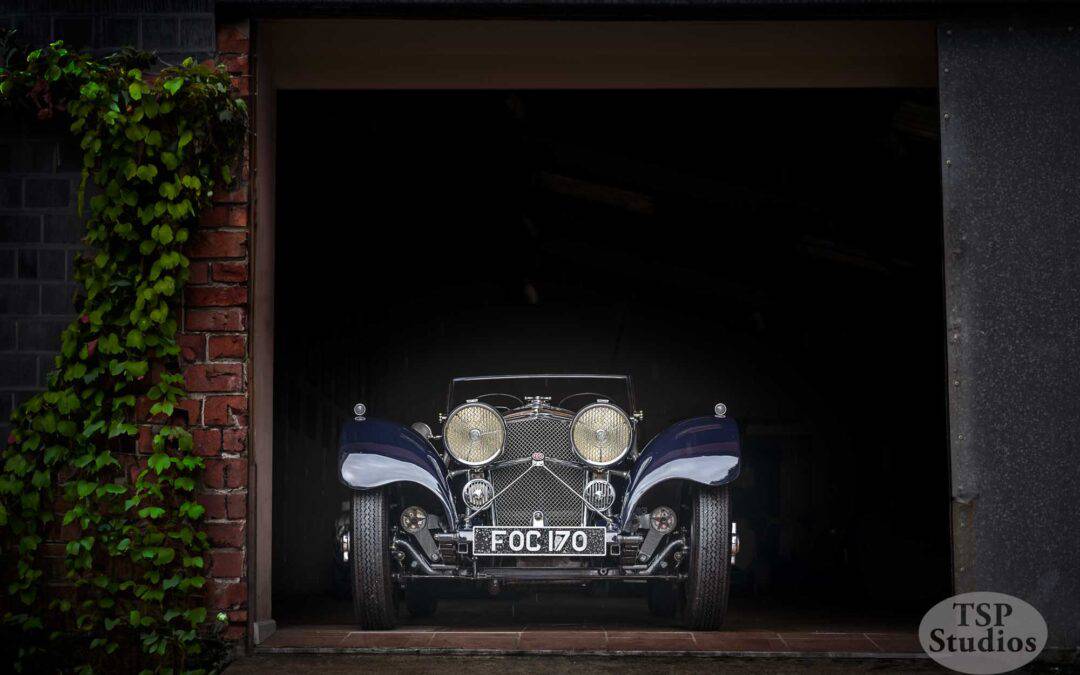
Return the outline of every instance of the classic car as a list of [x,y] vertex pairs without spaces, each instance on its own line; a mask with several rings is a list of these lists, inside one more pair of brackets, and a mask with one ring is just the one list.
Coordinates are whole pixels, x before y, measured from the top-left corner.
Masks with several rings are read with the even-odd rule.
[[450,384],[445,410],[439,413],[440,435],[422,421],[409,426],[368,416],[365,404],[358,404],[341,431],[338,464],[341,481],[353,490],[347,517],[337,530],[339,563],[346,565],[358,624],[367,629],[386,629],[396,625],[399,603],[413,616],[429,615],[437,608],[439,581],[484,585],[493,596],[506,585],[623,582],[646,584],[649,609],[658,616],[680,617],[685,626],[703,631],[719,627],[726,612],[730,570],[739,543],[731,516],[729,484],[740,474],[740,442],[737,424],[719,402],[709,414],[672,424],[639,449],[643,413],[636,410],[630,377],[618,375],[543,375],[457,377]]

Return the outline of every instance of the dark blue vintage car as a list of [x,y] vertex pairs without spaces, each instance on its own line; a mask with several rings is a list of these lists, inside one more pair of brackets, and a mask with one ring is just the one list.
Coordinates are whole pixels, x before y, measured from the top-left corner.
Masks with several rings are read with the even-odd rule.
[[658,615],[680,616],[687,627],[702,630],[719,628],[726,611],[731,562],[738,546],[731,517],[729,486],[741,470],[739,429],[722,404],[716,404],[712,416],[693,417],[668,427],[639,449],[642,412],[635,411],[633,390],[628,376],[547,374],[456,378],[451,383],[439,436],[424,422],[407,426],[366,416],[366,407],[359,403],[342,430],[338,458],[341,481],[354,490],[348,524],[339,531],[341,560],[347,562],[358,623],[367,630],[394,627],[400,599],[413,617],[431,614],[437,606],[436,580],[484,583],[494,595],[502,585],[628,581],[648,584],[649,608]]

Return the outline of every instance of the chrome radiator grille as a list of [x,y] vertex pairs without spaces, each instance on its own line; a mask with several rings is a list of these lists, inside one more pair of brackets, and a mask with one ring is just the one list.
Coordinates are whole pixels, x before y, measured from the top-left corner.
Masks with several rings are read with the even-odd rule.
[[[494,521],[497,525],[528,526],[533,524],[533,512],[543,511],[546,525],[553,526],[583,525],[585,520],[584,504],[578,495],[572,493],[545,469],[552,469],[566,484],[581,492],[585,486],[586,472],[582,469],[557,465],[548,463],[545,468],[536,467],[497,498],[494,504]],[[542,452],[546,457],[571,461],[576,459],[570,444],[569,429],[570,421],[550,415],[541,414],[520,419],[508,420],[506,447],[500,461],[530,457],[535,452]],[[517,477],[532,467],[529,462],[517,465],[495,469],[490,473],[496,494]]]

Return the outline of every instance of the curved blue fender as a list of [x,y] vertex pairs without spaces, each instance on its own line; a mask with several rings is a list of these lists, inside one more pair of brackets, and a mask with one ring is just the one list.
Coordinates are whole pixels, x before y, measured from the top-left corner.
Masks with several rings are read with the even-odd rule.
[[385,420],[369,418],[347,422],[342,428],[338,461],[340,478],[348,487],[360,489],[369,489],[400,482],[410,482],[421,486],[431,492],[441,504],[449,528],[456,529],[457,521],[445,468],[441,459],[427,440],[411,429]]
[[738,425],[732,418],[698,417],[679,422],[669,427],[651,440],[640,455],[632,470],[620,513],[620,521],[625,527],[641,497],[660,483],[671,480],[686,480],[709,486],[722,485],[735,479],[739,475],[741,452]]

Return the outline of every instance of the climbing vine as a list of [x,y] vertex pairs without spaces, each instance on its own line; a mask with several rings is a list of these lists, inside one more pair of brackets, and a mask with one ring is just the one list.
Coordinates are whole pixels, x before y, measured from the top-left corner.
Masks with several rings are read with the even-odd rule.
[[[153,58],[130,51],[99,60],[55,44],[25,54],[9,55],[0,72],[0,100],[39,119],[66,119],[84,154],[78,204],[85,220],[86,254],[77,260],[77,318],[64,331],[46,390],[23,403],[13,414],[0,474],[0,557],[7,593],[3,607],[9,637],[17,641],[21,669],[134,670],[177,672],[196,669],[209,627],[204,594],[207,538],[200,525],[204,510],[195,497],[204,462],[196,455],[180,403],[184,393],[177,340],[180,299],[190,264],[183,251],[198,213],[228,184],[246,138],[247,112],[222,68],[187,61],[151,75],[144,73]],[[63,541],[63,569],[51,571],[45,553],[49,540]]]

